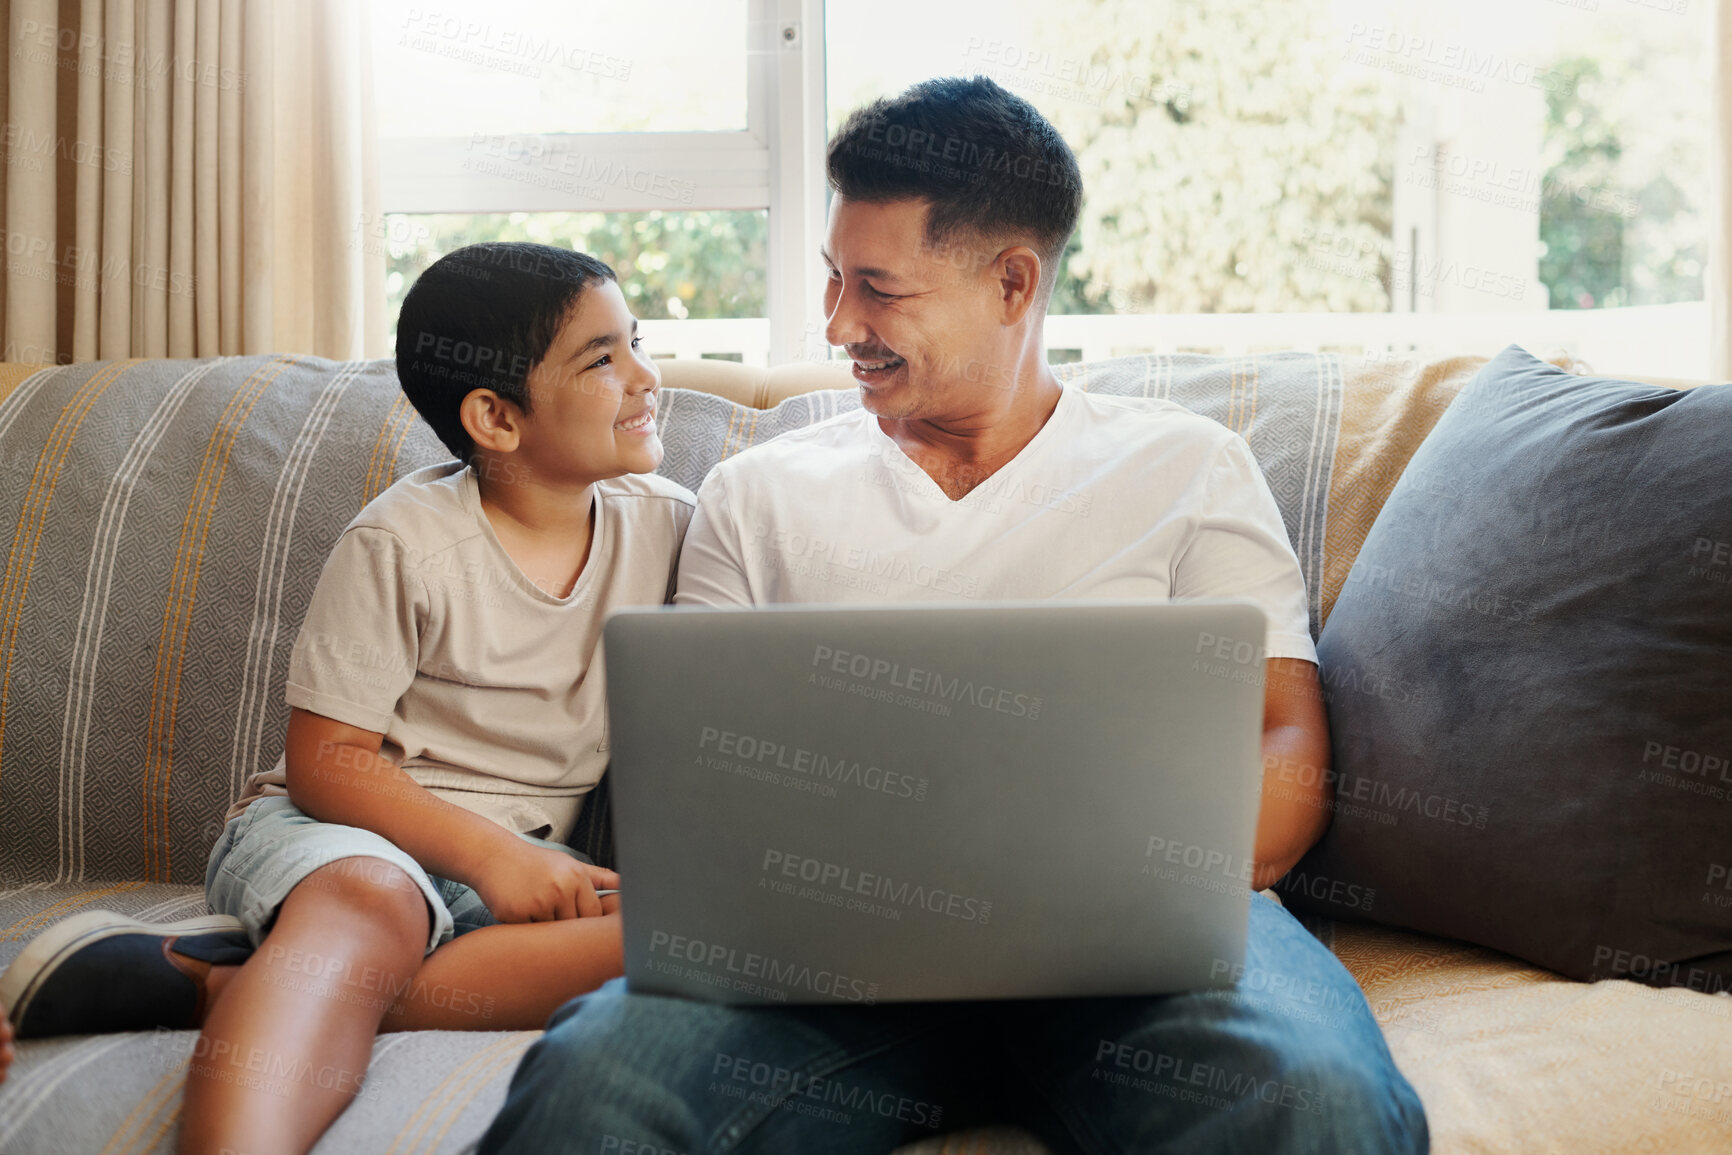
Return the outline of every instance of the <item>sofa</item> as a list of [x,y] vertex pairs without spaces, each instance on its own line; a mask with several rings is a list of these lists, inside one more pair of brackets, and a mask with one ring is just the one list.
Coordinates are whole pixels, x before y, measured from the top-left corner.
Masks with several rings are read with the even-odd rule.
[[[265,356],[39,367],[0,364],[0,529],[13,528],[0,595],[0,968],[55,920],[100,907],[160,921],[201,914],[204,859],[244,778],[279,753],[287,714],[281,683],[296,630],[327,550],[353,513],[402,474],[447,456],[401,396],[391,363]],[[1341,959],[1363,988],[1397,1061],[1424,1101],[1439,1155],[1494,1152],[1732,1152],[1732,1096],[1677,1072],[1732,1072],[1732,997],[1611,980],[1581,983],[1480,947],[1390,927],[1306,917],[1306,926]],[[1368,529],[1417,446],[1485,358],[1350,358],[1324,352],[1249,356],[1143,355],[1057,367],[1073,387],[1173,398],[1245,435],[1269,480],[1308,579],[1314,634],[1322,629]],[[0,1154],[172,1151],[194,1032],[157,1032],[27,1041],[0,1092]],[[362,1094],[321,1140],[318,1152],[459,1152],[470,1148],[502,1101],[511,1072],[536,1031],[386,1033],[378,1038]],[[844,367],[816,362],[760,370],[724,361],[663,361],[665,473],[693,489],[713,463],[758,441],[858,404]],[[903,1152],[1041,1152],[1029,1134],[1007,1127],[925,1138]],[[573,843],[607,857],[606,792],[587,808]]]

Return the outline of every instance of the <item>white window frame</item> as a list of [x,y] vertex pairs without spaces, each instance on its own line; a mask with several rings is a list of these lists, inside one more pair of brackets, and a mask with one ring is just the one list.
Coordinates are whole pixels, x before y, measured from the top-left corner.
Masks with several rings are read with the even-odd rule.
[[[595,197],[464,167],[475,154],[472,139],[460,136],[381,139],[382,209],[394,213],[488,213],[554,211],[642,211],[660,209],[768,210],[767,318],[645,321],[644,329],[657,353],[736,352],[755,365],[830,358],[821,309],[826,273],[819,255],[826,214],[825,0],[748,0],[747,128],[743,131],[564,134],[504,134],[513,147],[577,154],[587,164],[615,173],[622,166],[660,179],[638,190],[629,182],[604,184]],[[1048,347],[1083,349],[1091,359],[1134,347],[1313,347],[1325,329],[1339,342],[1393,349],[1443,339],[1483,344],[1488,354],[1522,332],[1531,347],[1603,348],[1607,362],[1617,368],[1698,377],[1707,355],[1707,309],[1703,303],[1618,309],[1499,312],[1432,312],[1436,305],[1409,294],[1392,302],[1389,314],[1110,315],[1048,318]],[[1394,207],[1396,248],[1435,264],[1439,243],[1435,201],[1398,182]],[[1657,323],[1670,335],[1665,364],[1656,370],[1652,353],[1636,357],[1634,339]],[[1436,143],[1429,116],[1403,136],[1406,156],[1416,142]],[[692,195],[669,199],[669,181]]]
[[645,176],[594,186],[575,180],[538,185],[465,165],[476,156],[475,140],[460,135],[380,140],[382,211],[393,213],[493,213],[549,211],[768,210],[767,298],[771,362],[828,357],[820,312],[825,273],[819,254],[825,215],[825,46],[823,0],[748,0],[747,126],[746,131],[534,134],[488,134],[541,159],[567,153],[582,160],[549,166],[551,171],[622,171]]

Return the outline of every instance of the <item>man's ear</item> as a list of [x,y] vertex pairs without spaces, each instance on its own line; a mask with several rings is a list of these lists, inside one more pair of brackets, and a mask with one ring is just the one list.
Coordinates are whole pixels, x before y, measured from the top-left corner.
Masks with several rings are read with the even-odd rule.
[[461,424],[477,447],[503,453],[515,451],[520,442],[524,417],[521,409],[517,404],[489,389],[475,389],[468,393],[461,402],[459,412]]
[[991,272],[999,297],[1002,322],[1007,325],[1014,325],[1022,321],[1039,297],[1042,267],[1039,256],[1028,246],[1018,245],[1004,249],[995,260]]

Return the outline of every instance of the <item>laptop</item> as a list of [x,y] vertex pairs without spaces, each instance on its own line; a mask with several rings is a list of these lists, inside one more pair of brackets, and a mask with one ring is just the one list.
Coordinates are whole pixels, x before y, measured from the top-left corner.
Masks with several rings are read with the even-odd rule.
[[792,605],[743,609],[662,607],[619,610],[605,624],[614,822],[629,990],[737,1004],[866,1004],[895,1001],[1148,995],[1231,985],[1242,967],[1260,786],[1265,614],[1249,601],[1051,602],[876,606]]

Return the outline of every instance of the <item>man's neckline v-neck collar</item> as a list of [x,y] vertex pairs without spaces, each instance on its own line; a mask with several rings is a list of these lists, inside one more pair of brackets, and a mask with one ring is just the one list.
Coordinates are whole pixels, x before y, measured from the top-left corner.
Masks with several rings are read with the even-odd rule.
[[1077,389],[1060,381],[1061,392],[1056,406],[1041,427],[1013,457],[959,498],[952,499],[920,464],[915,462],[889,434],[885,433],[877,418],[868,413],[866,419],[872,432],[904,466],[918,476],[927,488],[927,496],[940,500],[948,507],[960,507],[996,480],[1001,480],[1009,472],[1023,467],[1050,438],[1050,432],[1068,412],[1073,402],[1072,395]]

